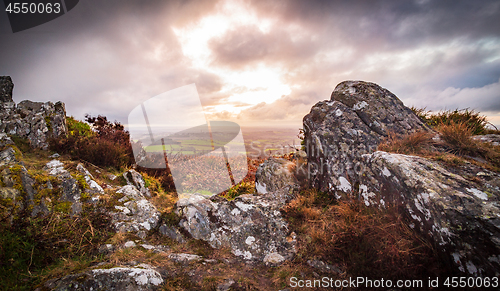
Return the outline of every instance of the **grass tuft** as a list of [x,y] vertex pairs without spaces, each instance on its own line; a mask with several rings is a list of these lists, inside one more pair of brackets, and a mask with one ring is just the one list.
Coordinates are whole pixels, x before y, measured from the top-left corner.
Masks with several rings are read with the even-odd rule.
[[433,144],[433,137],[431,133],[423,131],[419,131],[412,134],[406,135],[401,137],[391,132],[386,139],[378,146],[378,149],[384,151],[397,153],[402,154],[416,154],[426,152],[430,150],[430,148]]

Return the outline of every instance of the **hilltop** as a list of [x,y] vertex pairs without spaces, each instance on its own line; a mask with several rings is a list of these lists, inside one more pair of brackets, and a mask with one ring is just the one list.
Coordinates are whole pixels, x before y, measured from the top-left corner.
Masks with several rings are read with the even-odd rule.
[[[453,276],[494,277],[500,273],[499,245],[500,151],[498,131],[488,129],[485,119],[473,111],[453,111],[436,115],[408,108],[391,92],[373,83],[358,81],[341,82],[334,90],[330,100],[318,102],[304,118],[302,149],[268,158],[262,155],[247,160],[249,172],[242,182],[218,195],[208,196],[201,193],[177,193],[169,169],[147,169],[136,166],[129,136],[120,123],[108,121],[104,116],[87,116],[85,123],[66,116],[64,103],[24,101],[16,105],[12,100],[12,80],[1,77],[0,140],[0,253],[1,289],[12,290],[95,290],[106,288],[114,290],[277,290],[299,286],[334,287],[355,278],[391,281],[419,280],[427,287],[429,277]],[[368,286],[364,283],[346,286],[344,290],[355,290]],[[212,177],[190,177],[206,184]]]

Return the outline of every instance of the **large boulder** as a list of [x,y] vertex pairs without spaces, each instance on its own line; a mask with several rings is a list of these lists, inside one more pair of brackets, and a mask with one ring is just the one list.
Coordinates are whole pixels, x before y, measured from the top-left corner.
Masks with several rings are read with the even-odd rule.
[[305,143],[308,160],[308,171],[309,181],[312,186],[323,191],[335,192],[337,197],[355,192],[358,184],[358,175],[362,161],[361,155],[374,152],[383,138],[390,133],[405,134],[421,130],[429,130],[424,123],[391,92],[373,83],[358,81],[345,81],[336,86],[332,94],[331,101],[322,101],[313,106],[310,113],[303,118]]
[[378,151],[364,156],[366,163],[362,170],[359,188],[361,197],[367,205],[375,205],[381,207],[392,205],[399,207],[406,215],[409,220],[409,225],[430,238],[435,242],[435,246],[454,269],[467,275],[482,276],[500,276],[500,175],[470,164],[455,168],[451,172],[436,162],[424,158]]
[[207,241],[213,248],[229,247],[235,255],[251,261],[258,261],[273,265],[278,264],[292,257],[295,252],[295,235],[289,231],[288,226],[280,212],[281,202],[263,195],[256,195],[246,194],[229,201],[219,196],[206,197],[199,194],[184,194],[177,203],[177,211],[181,219],[180,226],[190,233],[193,238]]

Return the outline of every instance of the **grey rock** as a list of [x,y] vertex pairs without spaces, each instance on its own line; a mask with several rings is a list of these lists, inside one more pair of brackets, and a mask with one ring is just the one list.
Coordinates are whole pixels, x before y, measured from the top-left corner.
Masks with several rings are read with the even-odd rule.
[[138,189],[141,193],[143,195],[147,197],[151,197],[151,194],[149,190],[146,186],[144,179],[141,174],[136,171],[132,169],[123,173],[123,176],[127,182],[128,185],[132,185]]
[[131,248],[136,247],[136,243],[133,241],[127,241],[124,245],[125,248]]
[[19,162],[16,157],[16,153],[14,149],[11,147],[7,147],[7,148],[1,151],[0,152],[0,167],[2,167],[8,165],[16,164]]
[[142,238],[146,237],[148,231],[156,227],[157,227],[160,218],[160,214],[156,207],[152,204],[132,185],[125,185],[116,192],[124,195],[125,196],[118,201],[122,204],[115,206],[115,211],[110,213],[114,227],[119,232],[132,232]]
[[499,146],[500,144],[500,134],[489,134],[485,135],[481,135],[473,136],[473,139],[481,141],[490,143],[495,146]]
[[174,240],[179,243],[185,243],[186,241],[185,237],[180,232],[177,228],[171,226],[165,225],[167,224],[162,224],[159,228],[159,232],[163,235],[168,237],[173,240]]
[[217,285],[216,290],[219,291],[226,291],[231,290],[231,288],[237,283],[232,279],[227,279],[223,282]]
[[430,130],[422,121],[392,93],[388,90],[373,83],[361,81],[345,81],[338,84],[332,93],[331,97],[331,101],[339,101],[354,111],[358,116],[371,130],[380,135],[385,136],[390,132],[398,134],[403,134],[412,133],[421,130]]
[[150,266],[145,264],[141,264],[133,267],[117,267],[106,269],[93,269],[80,273],[66,276],[62,278],[45,282],[44,287],[50,290],[60,291],[75,290],[87,291],[90,290],[122,290],[126,291],[139,290],[160,290],[163,279],[160,273]]
[[274,192],[273,196],[284,205],[288,201],[294,198],[298,188],[298,182],[294,175],[295,163],[279,158],[269,158],[263,163],[259,165],[255,175],[255,182],[256,192],[259,194],[267,194]]
[[304,126],[305,148],[308,158],[308,178],[310,185],[322,191],[335,192],[338,199],[344,194],[350,195],[357,190],[359,168],[363,162],[361,155],[374,152],[381,141],[389,132],[404,134],[422,130],[429,130],[418,117],[393,94],[387,90],[375,84],[361,81],[346,81],[339,84],[332,93],[332,101],[322,101],[313,106],[309,114],[305,116],[303,122]]
[[56,159],[54,159],[47,163],[44,168],[47,170],[50,175],[63,178],[70,178],[71,174],[64,168],[64,164],[60,161]]
[[266,196],[259,196],[247,194],[237,197],[233,200],[229,201],[219,196],[206,197],[200,194],[185,194],[179,198],[176,211],[181,218],[180,226],[190,233],[192,237],[206,241],[214,248],[227,247],[231,248],[232,253],[247,260],[258,261],[263,261],[266,256],[275,252],[287,260],[294,256],[296,243],[295,236],[288,229],[288,225],[279,211],[282,206],[280,202]]
[[168,248],[168,247],[162,245],[152,246],[154,245],[142,244],[140,246],[147,250],[153,251],[155,253],[159,253],[164,252],[169,249]]
[[10,76],[0,76],[0,102],[13,102],[12,95],[14,85]]
[[14,102],[6,102],[0,103],[0,131],[9,134],[16,135],[23,138],[27,138],[33,148],[37,148],[48,149],[48,138],[55,138],[67,134],[66,115],[64,103],[59,102],[55,103],[49,102],[36,102],[25,100],[16,105]]
[[56,153],[53,154],[49,156],[49,158],[53,158],[54,159],[60,157],[60,154]]
[[67,202],[71,202],[71,214],[74,215],[81,213],[82,209],[81,196],[81,190],[77,180],[71,176],[71,174],[64,168],[64,164],[58,160],[54,159],[47,163],[44,168],[51,175],[57,177],[60,182],[61,192],[62,190],[60,201]]
[[1,133],[0,131],[0,148],[2,148],[8,145],[14,145],[14,143],[10,137],[5,133]]
[[[377,152],[363,156],[366,162],[361,172],[361,178],[359,187],[360,197],[366,204],[381,207],[388,205],[400,206],[410,221],[409,225],[432,240],[439,251],[448,262],[464,275],[481,276],[499,276],[500,264],[498,256],[500,252],[500,175],[470,164],[454,169],[452,173],[436,162],[424,158],[376,151]],[[468,176],[478,176],[482,177],[481,183],[476,183],[463,178]]]
[[[89,187],[89,188],[84,190],[88,193],[95,194],[97,193],[100,194],[104,194],[104,190],[103,189],[94,179],[93,175],[80,163],[77,166],[77,170],[83,175],[86,182]],[[94,197],[93,198],[93,202],[94,201],[98,200],[98,196]]]
[[167,256],[173,261],[179,263],[183,263],[198,262],[203,260],[202,257],[197,255],[184,253],[173,253]]
[[5,219],[11,225],[15,214],[20,212],[23,208],[23,199],[19,190],[11,187],[0,187],[0,202],[2,207],[2,211],[0,211],[0,219],[3,220]]

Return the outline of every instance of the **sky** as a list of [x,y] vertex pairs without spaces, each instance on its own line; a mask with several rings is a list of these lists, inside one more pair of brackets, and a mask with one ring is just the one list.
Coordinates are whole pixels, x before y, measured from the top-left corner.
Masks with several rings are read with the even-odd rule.
[[[408,106],[424,107],[432,111],[469,108],[488,116],[490,122],[500,128],[500,1],[460,1],[456,0],[380,1],[236,1],[154,1],[107,0],[103,1],[81,1],[72,11],[52,21],[28,30],[12,33],[6,13],[0,13],[0,75],[10,75],[14,83],[14,101],[64,101],[67,114],[83,120],[85,114],[102,115],[125,124],[130,112],[151,98],[171,90],[195,83],[207,120],[233,120],[243,126],[284,126],[301,128],[303,118],[317,101],[328,100],[336,85],[345,80],[362,80],[376,83],[394,93]],[[174,106],[165,111],[176,111]]]

